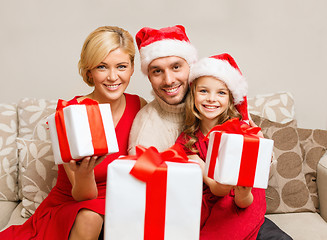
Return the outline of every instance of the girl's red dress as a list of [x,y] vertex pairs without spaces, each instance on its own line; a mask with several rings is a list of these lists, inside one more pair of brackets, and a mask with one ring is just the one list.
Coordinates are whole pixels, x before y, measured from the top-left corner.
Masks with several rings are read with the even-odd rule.
[[[265,190],[261,189],[253,188],[252,192],[254,199],[253,203],[249,207],[242,209],[237,206],[234,201],[234,191],[232,190],[229,195],[222,197],[218,197],[212,194],[209,188],[206,184],[203,184],[203,193],[201,215],[200,238],[202,240],[231,239],[235,240],[252,239],[256,239],[259,230],[264,221],[264,215],[266,211]],[[196,133],[197,141],[194,146],[199,152],[196,154],[205,161],[208,147],[208,140],[204,140],[204,135],[199,129]],[[184,149],[187,155],[194,155],[194,153],[184,146],[190,138],[183,133],[177,139],[176,143],[180,144]]]
[[[74,200],[71,194],[71,184],[62,165],[59,165],[57,182],[55,186],[51,191],[48,196],[40,205],[32,216],[22,225],[18,225],[12,226],[0,233],[0,239],[15,239],[20,240],[35,239],[60,240],[68,239],[68,237],[78,211],[82,209],[89,209],[100,214],[105,215],[105,209],[106,184],[107,176],[107,167],[110,163],[121,155],[127,155],[128,142],[130,130],[133,120],[140,108],[140,98],[136,95],[125,94],[126,100],[126,107],[122,116],[115,129],[119,147],[119,152],[109,155],[98,165],[94,168],[95,178],[98,190],[98,196],[96,199],[78,202]],[[70,103],[78,104],[76,96]]]

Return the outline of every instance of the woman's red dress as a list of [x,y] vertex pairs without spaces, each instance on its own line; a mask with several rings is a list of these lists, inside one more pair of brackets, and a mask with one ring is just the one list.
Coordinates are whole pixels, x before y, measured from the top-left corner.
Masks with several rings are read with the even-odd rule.
[[[122,116],[115,129],[119,147],[119,152],[109,155],[98,165],[94,169],[95,178],[98,190],[98,196],[96,199],[78,202],[74,200],[71,194],[71,184],[62,165],[59,165],[57,182],[55,186],[51,191],[48,196],[40,205],[32,216],[22,225],[18,225],[12,226],[0,233],[0,239],[15,239],[19,240],[38,239],[56,240],[60,239],[68,239],[69,234],[79,210],[84,209],[88,209],[103,215],[105,214],[105,201],[106,191],[107,169],[107,165],[117,158],[121,155],[127,155],[128,142],[130,130],[133,121],[137,113],[140,109],[140,100],[137,95],[125,94],[126,100],[126,107]],[[77,104],[77,96],[69,102]]]

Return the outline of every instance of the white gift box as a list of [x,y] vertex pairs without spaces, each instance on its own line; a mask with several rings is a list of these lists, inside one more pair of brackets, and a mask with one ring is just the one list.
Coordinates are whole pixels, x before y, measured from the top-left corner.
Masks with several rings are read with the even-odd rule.
[[[139,180],[130,174],[130,172],[136,161],[134,160],[116,160],[108,165],[106,201],[105,228],[105,240],[132,240],[130,239],[140,240],[144,239],[146,199],[146,183]],[[159,237],[155,239],[174,240],[199,240],[200,220],[202,197],[202,173],[198,164],[194,163],[187,163],[165,162],[167,165],[167,179],[166,200],[164,238]],[[163,187],[158,184],[158,188]]]
[[[68,141],[71,158],[77,160],[87,156],[93,156],[95,151],[95,147],[92,142],[93,137],[91,133],[88,113],[87,112],[86,105],[82,104],[70,105],[62,109],[64,114],[64,123],[66,130],[66,137]],[[118,145],[114,126],[110,106],[110,104],[98,104],[99,110],[101,116],[95,115],[94,118],[97,119],[97,124],[103,124],[103,128],[105,139],[101,139],[107,145],[108,153],[113,153],[118,152]],[[55,162],[57,164],[61,164],[65,162],[68,162],[72,159],[62,159],[62,154],[60,149],[56,121],[56,112],[48,117],[48,122],[52,144]]]
[[[242,170],[242,176],[247,178],[254,179],[253,183],[247,186],[266,189],[268,185],[268,180],[274,141],[270,139],[258,138],[258,145],[256,158],[252,160],[255,161],[255,166],[247,166],[247,162],[242,163],[242,159],[244,152],[244,141],[247,141],[242,134],[230,134],[217,131],[212,131],[209,136],[208,153],[207,151],[205,170],[206,175],[216,180],[217,182],[228,185],[239,185],[241,172]],[[220,143],[218,148],[213,147],[215,139],[220,137],[218,136],[221,135]],[[216,155],[218,150],[218,156]]]

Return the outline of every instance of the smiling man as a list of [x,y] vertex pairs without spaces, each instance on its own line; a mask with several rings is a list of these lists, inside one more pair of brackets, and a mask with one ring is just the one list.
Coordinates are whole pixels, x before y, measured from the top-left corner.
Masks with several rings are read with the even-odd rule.
[[[155,99],[140,110],[134,120],[130,134],[129,143],[129,154],[135,154],[135,146],[140,145],[147,147],[154,146],[161,152],[172,146],[183,129],[185,105],[184,101],[188,91],[188,80],[190,68],[197,60],[197,51],[190,42],[186,34],[183,26],[177,25],[178,26],[163,28],[158,30],[150,28],[143,28],[136,34],[136,41],[140,52],[142,72],[147,75],[152,86]],[[289,240],[291,238],[266,217],[255,240],[277,239],[280,240]]]
[[137,33],[136,40],[140,53],[142,72],[147,75],[152,86],[155,99],[144,107],[137,115],[133,123],[129,141],[129,154],[135,154],[135,145],[142,145],[146,147],[155,146],[159,151],[163,151],[173,145],[181,132],[184,118],[184,111],[185,107],[184,100],[188,90],[188,78],[191,65],[197,61],[197,51],[190,42],[186,34],[183,26],[178,25],[176,26],[159,29],[143,28]]

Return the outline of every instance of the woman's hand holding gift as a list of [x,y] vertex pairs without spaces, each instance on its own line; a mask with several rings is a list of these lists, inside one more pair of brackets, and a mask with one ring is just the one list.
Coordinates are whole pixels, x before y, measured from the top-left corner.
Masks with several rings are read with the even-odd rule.
[[64,165],[68,177],[72,185],[72,190],[71,190],[73,198],[77,201],[82,201],[87,200],[94,199],[98,196],[98,192],[95,180],[94,172],[94,168],[99,164],[105,159],[106,155],[98,157],[99,156],[86,157],[81,160],[77,162],[72,160],[68,163]]

